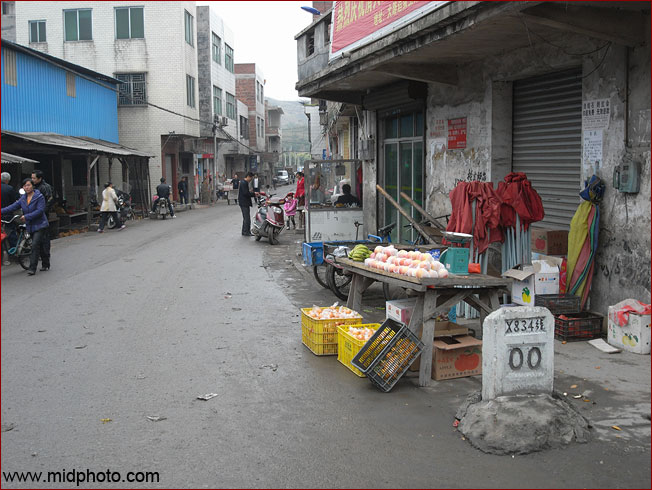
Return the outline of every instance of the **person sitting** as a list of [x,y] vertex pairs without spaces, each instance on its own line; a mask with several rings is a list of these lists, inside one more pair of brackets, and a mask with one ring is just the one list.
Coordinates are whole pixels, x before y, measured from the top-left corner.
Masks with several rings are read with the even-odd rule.
[[342,187],[343,194],[336,199],[335,205],[342,205],[350,207],[354,206],[361,207],[361,203],[359,199],[351,194],[351,186],[348,184],[344,184]]
[[165,183],[166,181],[165,177],[161,177],[160,184],[156,187],[157,197],[153,204],[152,209],[152,213],[156,213],[156,210],[158,206],[158,203],[161,198],[166,198],[171,217],[173,218],[177,217],[175,216],[170,196],[170,186]]

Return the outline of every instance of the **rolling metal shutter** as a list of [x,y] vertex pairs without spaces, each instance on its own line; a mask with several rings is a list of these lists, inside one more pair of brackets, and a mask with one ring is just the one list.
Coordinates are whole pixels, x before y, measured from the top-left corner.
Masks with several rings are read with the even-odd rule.
[[536,225],[548,228],[567,229],[580,201],[579,193],[580,189],[582,152],[581,139],[582,121],[581,117],[582,97],[581,68],[513,82],[513,119],[512,166],[514,172],[524,172],[542,199],[545,213],[544,219]]

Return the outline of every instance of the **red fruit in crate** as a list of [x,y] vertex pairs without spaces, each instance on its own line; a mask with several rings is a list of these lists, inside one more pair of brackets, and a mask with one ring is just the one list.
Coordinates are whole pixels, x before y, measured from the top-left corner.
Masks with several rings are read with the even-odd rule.
[[545,239],[539,238],[535,240],[535,248],[538,249],[542,250],[545,249],[546,243]]

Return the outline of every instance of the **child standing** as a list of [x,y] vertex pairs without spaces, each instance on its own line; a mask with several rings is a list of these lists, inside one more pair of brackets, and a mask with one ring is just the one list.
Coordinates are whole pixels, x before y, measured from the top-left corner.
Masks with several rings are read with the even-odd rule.
[[294,193],[290,192],[285,198],[284,210],[287,218],[286,223],[287,229],[290,229],[290,221],[292,224],[294,229],[296,229],[295,217],[297,209],[298,204],[298,200],[294,197]]

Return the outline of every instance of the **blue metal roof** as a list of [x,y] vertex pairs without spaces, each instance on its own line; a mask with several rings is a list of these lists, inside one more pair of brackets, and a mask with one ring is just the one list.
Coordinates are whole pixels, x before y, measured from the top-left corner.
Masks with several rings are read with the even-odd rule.
[[[2,61],[1,120],[2,130],[18,132],[48,132],[71,136],[83,136],[118,143],[117,97],[116,92],[119,81],[50,56],[12,43],[2,42]],[[9,49],[15,53],[16,85],[8,84],[5,75],[5,58]],[[67,73],[74,77],[74,96],[67,95]]]

